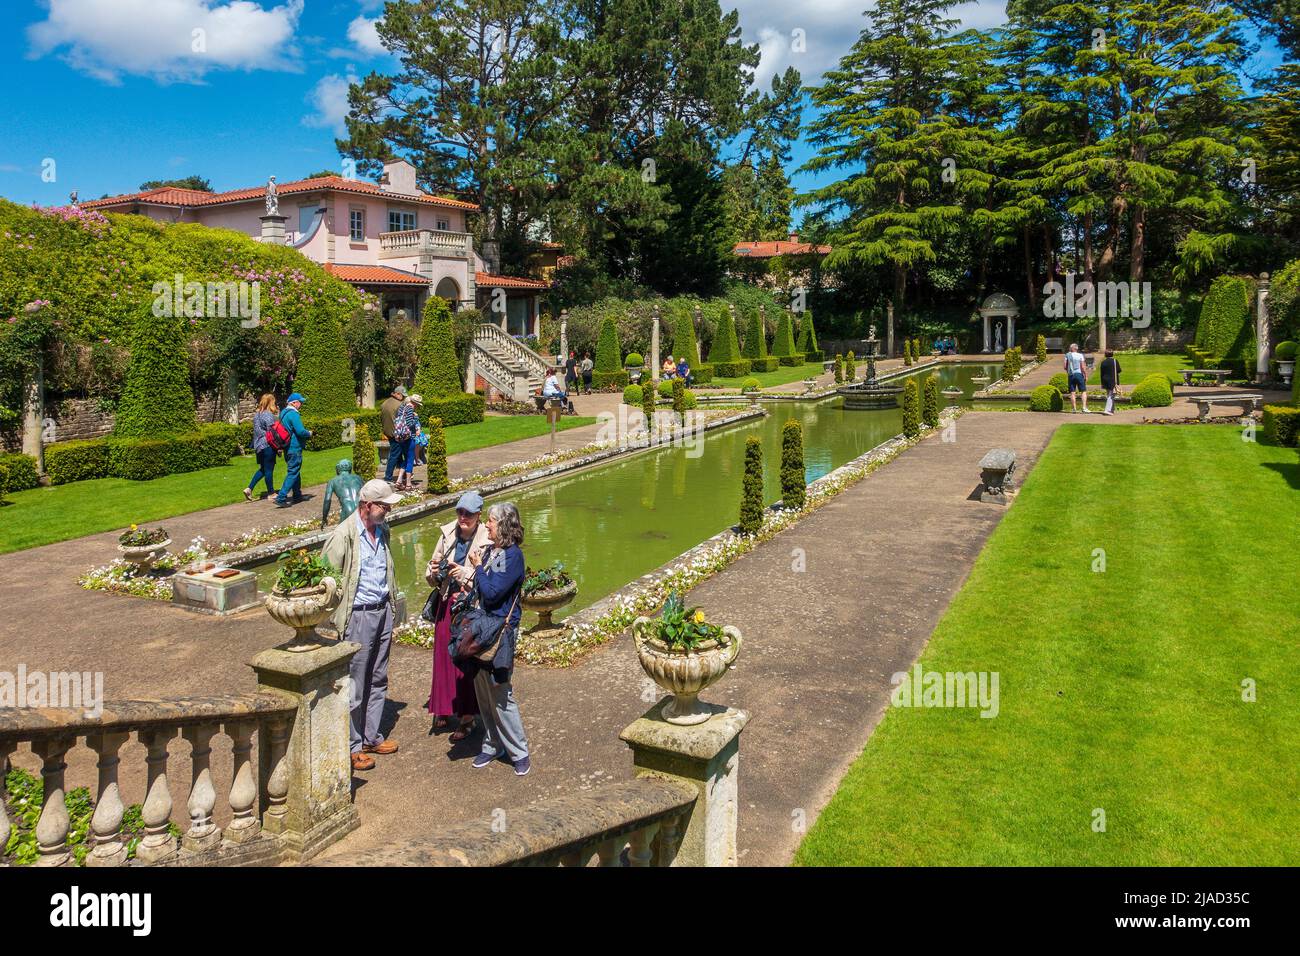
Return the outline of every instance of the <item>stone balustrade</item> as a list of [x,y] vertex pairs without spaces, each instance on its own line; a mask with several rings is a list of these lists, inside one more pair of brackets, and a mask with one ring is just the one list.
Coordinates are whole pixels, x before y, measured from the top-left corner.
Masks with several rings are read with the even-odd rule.
[[446,258],[468,259],[472,250],[472,236],[467,233],[444,230],[415,229],[382,233],[379,235],[380,245],[380,258],[426,254]]
[[[85,866],[126,866],[127,846],[121,829],[126,807],[119,784],[120,750],[132,737],[146,749],[146,782],[141,814],[144,829],[135,852],[136,865],[269,865],[307,859],[360,824],[350,798],[348,714],[348,664],[358,645],[340,641],[311,652],[293,653],[277,648],[261,652],[251,664],[259,679],[257,692],[224,696],[108,701],[96,717],[79,708],[17,708],[0,710],[0,769],[24,743],[42,763],[43,804],[35,829],[39,856],[36,866],[51,867],[74,864],[67,842],[71,823],[66,805],[66,756],[81,740],[97,756],[97,780]],[[189,745],[190,783],[184,806],[190,823],[178,841],[169,829],[177,799],[168,778],[169,746],[179,735]],[[223,829],[213,821],[218,798],[211,771],[214,737],[228,737],[232,760],[231,782],[227,798],[231,820]],[[7,844],[12,826],[0,799],[0,848]]]

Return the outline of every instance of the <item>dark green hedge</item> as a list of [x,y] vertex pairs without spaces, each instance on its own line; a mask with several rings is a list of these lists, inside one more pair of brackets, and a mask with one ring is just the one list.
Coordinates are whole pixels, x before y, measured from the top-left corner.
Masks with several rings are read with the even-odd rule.
[[[461,393],[431,399],[427,397],[424,405],[420,411],[420,419],[423,425],[435,418],[439,419],[444,427],[481,422],[484,417],[486,400],[481,394]],[[379,434],[379,413],[377,409],[373,412],[375,424],[371,428],[372,433]]]
[[763,357],[751,360],[751,372],[770,372],[775,371],[780,363],[778,358],[770,356],[763,356]]
[[738,360],[734,362],[722,362],[714,363],[713,370],[718,377],[727,378],[743,377],[749,375],[752,367],[750,360]]
[[[315,451],[330,449],[350,444],[355,440],[355,427],[350,433],[350,440],[345,437],[346,423],[350,421],[356,426],[365,425],[372,434],[380,434],[381,415],[378,409],[358,409],[344,415],[321,417],[303,417],[304,426],[313,433],[307,443],[306,450]],[[421,419],[424,420],[424,410],[434,403],[430,401],[421,411]]]
[[1263,409],[1262,429],[1267,440],[1271,443],[1295,448],[1300,438],[1300,408],[1267,404]]
[[8,493],[25,490],[38,487],[40,482],[35,460],[32,456],[16,453],[0,454],[0,465],[4,466],[7,472],[4,482],[4,490]]
[[316,414],[327,416],[347,414],[350,409],[356,407],[357,387],[352,375],[349,355],[339,321],[332,312],[324,311],[307,322],[301,341],[296,370],[293,381],[293,390],[302,393],[307,399],[307,406]]
[[1062,393],[1052,384],[1037,386],[1031,393],[1029,405],[1029,410],[1036,412],[1058,412],[1063,410],[1063,404]]
[[803,366],[805,357],[802,354],[796,353],[792,355],[782,355],[777,357],[780,366],[794,367]]
[[698,366],[692,366],[691,370],[694,377],[694,384],[702,384],[711,383],[715,374],[715,365],[707,363],[703,363]]
[[137,316],[131,339],[131,356],[122,393],[116,410],[113,434],[119,437],[139,437],[190,433],[196,428],[195,400],[190,383],[187,345],[181,318],[153,315],[151,311]]
[[44,449],[46,472],[53,486],[79,481],[107,477],[110,473],[110,457],[108,440],[102,439],[70,441],[51,444]]
[[604,389],[611,388],[622,389],[630,383],[630,374],[624,370],[613,372],[593,371],[592,380],[593,387],[597,389]]
[[1254,279],[1237,276],[1219,276],[1212,284],[1204,299],[1196,332],[1195,346],[1218,359],[1222,367],[1245,371],[1253,367],[1255,356],[1255,338],[1251,304],[1255,291]]

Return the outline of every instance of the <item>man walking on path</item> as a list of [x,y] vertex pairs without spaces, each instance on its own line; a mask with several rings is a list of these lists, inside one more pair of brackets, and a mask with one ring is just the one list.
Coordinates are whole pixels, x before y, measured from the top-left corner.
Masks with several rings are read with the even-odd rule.
[[565,393],[571,393],[578,391],[578,362],[575,352],[571,350],[567,359],[564,364],[565,378]]
[[399,384],[393,390],[390,396],[381,405],[381,430],[385,439],[389,442],[389,449],[384,480],[392,483],[395,470],[403,466],[405,445],[395,439],[395,429],[397,416],[405,401],[407,391]]
[[1064,366],[1067,376],[1068,390],[1073,412],[1077,411],[1076,392],[1082,394],[1083,412],[1089,414],[1086,379],[1087,371],[1085,357],[1077,344],[1071,344],[1064,358]]
[[290,433],[290,441],[286,454],[287,473],[279,491],[276,502],[278,506],[285,507],[289,505],[288,495],[292,492],[292,504],[297,504],[303,500],[301,485],[301,471],[303,451],[312,433],[303,424],[300,411],[306,400],[300,393],[294,392],[288,398],[285,409],[280,413],[280,422]]
[[361,646],[351,660],[350,743],[352,770],[363,771],[374,769],[373,754],[393,754],[399,745],[380,736],[380,726],[387,695],[389,662],[397,589],[385,518],[400,498],[388,482],[374,478],[362,486],[357,511],[337,527],[323,546],[323,556],[338,570],[341,601],[331,618],[341,638]]
[[1099,367],[1099,374],[1101,385],[1106,394],[1106,405],[1103,414],[1108,416],[1113,415],[1113,407],[1118,388],[1118,380],[1121,369],[1119,363],[1114,357],[1114,351],[1108,349],[1105,353],[1105,357]]

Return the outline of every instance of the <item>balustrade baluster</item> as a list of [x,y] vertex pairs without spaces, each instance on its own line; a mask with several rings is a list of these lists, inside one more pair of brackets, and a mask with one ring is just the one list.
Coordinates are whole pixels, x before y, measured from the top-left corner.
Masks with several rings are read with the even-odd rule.
[[599,842],[596,849],[600,867],[618,867],[622,865],[621,856],[625,841],[621,838],[613,838]]
[[289,732],[288,721],[281,716],[269,720],[270,752],[271,771],[267,780],[267,793],[269,804],[266,814],[277,822],[277,827],[267,827],[279,833],[280,819],[287,813],[287,801],[289,770],[286,757]]
[[[6,801],[4,797],[4,791],[0,789],[0,851],[7,845],[11,828],[11,824],[6,811]],[[0,740],[0,784],[2,784],[7,772],[9,754],[16,750],[16,744],[7,740]]]
[[651,824],[635,832],[630,837],[628,851],[628,862],[630,867],[650,867],[653,856],[653,842],[655,835],[659,828],[659,824]]
[[661,822],[655,843],[654,866],[660,867],[673,866],[682,835],[681,828],[683,818],[681,814],[663,818]]
[[256,840],[260,834],[260,826],[255,810],[257,791],[250,755],[251,747],[251,738],[256,726],[255,722],[250,720],[228,721],[223,727],[224,732],[233,739],[233,774],[229,800],[232,812],[232,821],[225,831],[225,838],[237,844]]
[[586,866],[595,853],[594,847],[585,847],[581,849],[561,856],[560,861],[561,866],[568,868],[573,867],[581,868]]
[[148,749],[147,764],[147,793],[142,812],[144,835],[136,850],[136,858],[142,862],[152,863],[172,857],[177,852],[177,841],[170,833],[168,827],[173,804],[166,774],[168,758],[167,745],[176,734],[175,728],[165,729],[138,730],[137,739]]
[[34,744],[33,750],[42,760],[43,798],[42,811],[37,824],[35,834],[37,839],[39,855],[35,865],[46,867],[65,866],[72,860],[66,844],[70,823],[65,801],[64,780],[66,765],[64,757],[74,742],[73,737],[49,737]]
[[96,803],[90,826],[92,849],[84,862],[89,867],[112,867],[125,865],[127,860],[127,845],[122,841],[120,830],[125,810],[119,790],[118,775],[120,762],[119,751],[129,738],[129,733],[123,731],[94,734],[87,737],[87,745],[97,753],[98,782]]
[[184,728],[182,734],[191,746],[192,780],[190,794],[187,806],[191,821],[191,826],[182,839],[182,846],[189,851],[200,852],[219,846],[222,836],[221,830],[213,823],[212,814],[216,801],[216,793],[212,782],[210,766],[211,751],[210,742],[218,729],[216,725],[192,725]]

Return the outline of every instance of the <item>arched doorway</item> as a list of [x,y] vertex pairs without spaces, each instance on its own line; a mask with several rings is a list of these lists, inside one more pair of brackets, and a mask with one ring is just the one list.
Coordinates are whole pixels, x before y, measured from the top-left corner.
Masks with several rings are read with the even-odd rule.
[[459,309],[461,302],[461,291],[455,280],[449,277],[445,277],[436,284],[434,294],[438,297],[448,300],[451,311],[455,312]]

